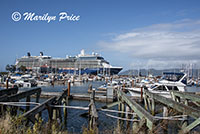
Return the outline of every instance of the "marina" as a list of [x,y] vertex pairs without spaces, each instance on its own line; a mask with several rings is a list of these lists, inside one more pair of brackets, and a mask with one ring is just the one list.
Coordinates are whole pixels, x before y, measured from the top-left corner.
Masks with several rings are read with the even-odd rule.
[[[54,119],[59,119],[59,122],[67,123],[62,128],[69,132],[78,133],[84,130],[73,125],[75,121],[70,121],[70,117],[73,112],[78,112],[79,114],[75,118],[75,120],[79,120],[81,125],[83,125],[89,130],[95,131],[95,133],[104,133],[104,130],[110,129],[112,132],[116,131],[124,133],[135,133],[139,132],[146,133],[153,133],[157,132],[162,133],[180,133],[197,132],[200,130],[199,125],[199,108],[200,102],[199,97],[200,89],[197,85],[192,87],[185,85],[184,91],[175,90],[175,86],[179,86],[178,82],[169,83],[170,79],[166,79],[166,76],[159,80],[155,77],[148,77],[148,79],[151,79],[160,84],[165,83],[165,86],[174,86],[167,90],[169,97],[164,97],[162,92],[153,92],[146,87],[155,83],[148,83],[144,81],[147,77],[135,77],[115,75],[111,76],[104,76],[100,77],[97,75],[92,76],[82,75],[73,75],[71,80],[55,80],[53,85],[51,81],[46,85],[35,87],[10,88],[0,90],[0,94],[1,106],[6,107],[15,107],[19,110],[25,108],[27,112],[22,114],[26,119],[33,123],[37,122],[37,119],[29,116],[32,112],[36,115],[41,112],[46,114],[42,114],[43,121],[47,122]],[[183,81],[186,75],[182,74],[177,81]],[[135,88],[139,91],[134,92],[130,92],[131,88]],[[85,77],[89,80],[80,81],[80,77],[83,78]],[[31,107],[26,107],[29,102],[33,103]],[[48,110],[53,108],[58,112],[52,112]],[[169,125],[174,122],[177,126],[176,127]],[[178,73],[166,73],[174,76]],[[164,122],[166,128],[159,127],[163,125]],[[109,123],[111,128],[106,127]],[[16,100],[15,96],[19,96]],[[35,100],[34,104],[31,100]],[[164,91],[161,87],[159,89]],[[34,107],[35,102],[37,105]],[[21,105],[22,101],[24,105]]]

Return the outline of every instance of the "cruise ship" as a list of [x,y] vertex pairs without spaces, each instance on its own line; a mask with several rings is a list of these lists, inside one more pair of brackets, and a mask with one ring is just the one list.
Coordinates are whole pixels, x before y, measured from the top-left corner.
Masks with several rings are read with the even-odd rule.
[[23,56],[22,58],[16,60],[16,67],[19,68],[22,66],[25,66],[27,70],[36,70],[41,72],[42,73],[56,72],[60,73],[65,72],[63,73],[83,74],[95,74],[112,75],[117,74],[124,68],[120,67],[114,67],[110,65],[108,61],[107,61],[100,55],[96,53],[89,54],[85,54],[85,50],[81,50],[81,53],[76,56],[70,57],[72,56],[66,56],[66,58],[52,58],[51,56],[47,56],[43,55],[43,52],[40,52],[40,56],[31,56],[30,52],[27,53],[27,56]]

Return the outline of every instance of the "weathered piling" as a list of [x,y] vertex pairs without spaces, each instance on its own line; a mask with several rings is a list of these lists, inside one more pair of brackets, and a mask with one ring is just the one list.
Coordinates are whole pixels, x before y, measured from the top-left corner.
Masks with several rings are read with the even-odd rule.
[[141,86],[141,103],[143,100],[143,86]]
[[95,89],[93,89],[93,92],[91,94],[91,98],[89,106],[89,130],[94,130],[96,134],[97,133],[98,133],[97,123],[98,115],[95,104]]
[[90,92],[91,94],[92,90],[92,85],[90,84],[88,88],[88,92]]
[[[69,98],[68,94],[68,90],[63,90],[63,93],[55,100],[57,101],[56,104],[59,105],[63,104],[64,108],[63,106],[64,120],[65,125],[67,122],[67,109],[68,108],[64,107],[68,105],[68,98]],[[60,120],[62,119],[61,114],[61,108],[59,108],[58,111],[59,115],[57,116],[61,119]]]
[[69,97],[70,96],[71,84],[70,79],[68,82],[68,91],[67,96]]
[[[26,102],[29,103],[31,100],[30,96],[27,96],[26,98]],[[30,106],[28,104],[26,107],[26,112],[30,110]]]
[[113,91],[113,87],[108,87],[106,91],[106,102],[112,102],[113,100],[113,95],[114,97]]
[[9,85],[9,78],[6,78],[6,89],[8,89]]
[[63,103],[64,109],[63,107],[64,119],[64,123],[66,126],[67,122],[67,114],[68,116],[67,112],[67,108],[64,107],[67,106],[68,106],[68,98],[70,97],[67,96],[63,98]]
[[134,86],[134,80],[132,80],[131,85],[133,88]]

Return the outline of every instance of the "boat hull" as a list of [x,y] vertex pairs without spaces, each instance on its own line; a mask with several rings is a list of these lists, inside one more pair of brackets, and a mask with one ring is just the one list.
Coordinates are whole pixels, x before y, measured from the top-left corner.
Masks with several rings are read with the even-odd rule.
[[100,74],[108,74],[112,75],[117,74],[123,69],[121,68],[87,68],[85,69],[78,70],[66,69],[61,69],[57,72],[62,73],[62,72],[64,73],[79,74],[79,73],[82,74],[95,74],[93,75]]
[[[128,90],[131,95],[131,96],[136,97],[140,97],[141,95],[141,88],[128,88]],[[171,95],[169,91],[158,91],[148,90],[151,92],[162,96],[167,98],[171,98]]]

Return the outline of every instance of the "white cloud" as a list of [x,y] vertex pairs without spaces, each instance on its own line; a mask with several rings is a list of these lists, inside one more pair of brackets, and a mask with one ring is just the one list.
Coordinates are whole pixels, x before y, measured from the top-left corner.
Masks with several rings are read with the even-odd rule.
[[136,33],[132,32],[133,33],[127,33],[119,35],[114,39],[112,40],[118,41],[126,39],[135,37],[140,35],[140,33]]
[[133,66],[134,62],[133,59],[137,59],[143,61],[145,65],[150,64],[148,63],[155,64],[162,64],[164,68],[168,66],[169,63],[174,65],[184,63],[190,61],[200,61],[200,20],[194,20],[184,19],[186,20],[177,21],[172,23],[158,24],[153,25],[139,29],[135,29],[129,32],[116,35],[116,36],[110,39],[110,41],[102,41],[98,43],[100,47],[107,51],[112,52],[116,52],[122,55],[124,54],[129,55],[131,61]]

